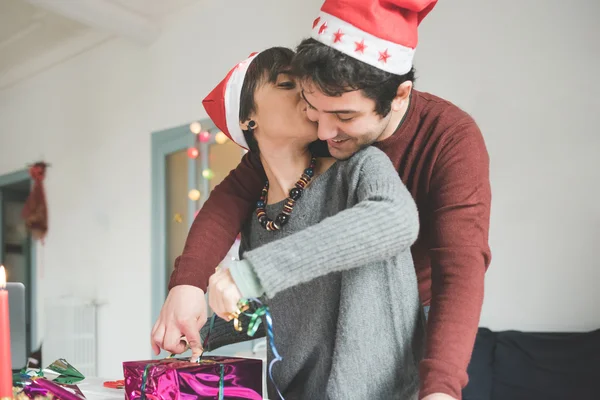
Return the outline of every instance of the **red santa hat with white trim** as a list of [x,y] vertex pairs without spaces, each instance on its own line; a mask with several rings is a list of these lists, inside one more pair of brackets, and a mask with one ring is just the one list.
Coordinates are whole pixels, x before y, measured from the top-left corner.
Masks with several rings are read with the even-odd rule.
[[415,49],[418,41],[418,26],[423,19],[435,6],[438,0],[325,0],[318,17],[313,22],[311,37],[322,43],[350,56],[382,70],[399,75],[407,74],[412,68]]
[[246,141],[242,130],[239,125],[239,117],[241,93],[246,73],[249,66],[258,53],[252,53],[248,58],[242,61],[232,68],[226,76],[211,92],[203,101],[202,103],[208,115],[213,122],[228,138],[243,148],[248,149],[248,145]]

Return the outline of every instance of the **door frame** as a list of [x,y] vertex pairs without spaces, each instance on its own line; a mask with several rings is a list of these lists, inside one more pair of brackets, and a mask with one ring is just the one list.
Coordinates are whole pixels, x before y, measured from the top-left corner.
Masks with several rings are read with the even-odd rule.
[[[30,237],[30,245],[28,257],[30,271],[29,272],[29,283],[30,303],[28,308],[30,315],[30,331],[29,352],[34,351],[39,347],[38,326],[37,300],[38,287],[37,264],[37,242]],[[0,175],[0,207],[3,208],[4,198],[2,188],[13,184],[25,181],[31,184],[32,180],[28,169],[23,169],[8,174]],[[4,235],[3,228],[4,224],[3,217],[3,212],[0,212],[0,244],[4,242],[3,235]],[[0,263],[4,262],[4,246],[0,246]]]
[[[169,155],[196,145],[196,136],[190,131],[189,124],[165,130],[153,132],[151,138],[151,258],[151,327],[156,322],[167,295],[167,254],[166,231],[168,222],[166,198],[166,159]],[[187,222],[189,230],[193,221],[195,213],[207,196],[210,188],[208,181],[197,174],[198,170],[195,159],[188,159],[188,191],[198,187],[202,194],[201,200],[195,201],[188,199],[188,217]],[[200,165],[202,169],[208,168],[208,157],[207,146],[200,146]],[[217,129],[210,119],[199,120],[203,131],[214,133]]]

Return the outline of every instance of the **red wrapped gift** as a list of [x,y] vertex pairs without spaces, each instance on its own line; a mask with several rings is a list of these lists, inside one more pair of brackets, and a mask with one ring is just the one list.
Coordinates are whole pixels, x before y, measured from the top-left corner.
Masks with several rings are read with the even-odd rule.
[[203,357],[199,363],[194,363],[186,359],[167,358],[162,360],[132,361],[123,363],[125,383],[125,398],[130,400],[145,399],[151,400],[224,399],[241,399],[262,400],[262,360],[258,359],[219,357]]

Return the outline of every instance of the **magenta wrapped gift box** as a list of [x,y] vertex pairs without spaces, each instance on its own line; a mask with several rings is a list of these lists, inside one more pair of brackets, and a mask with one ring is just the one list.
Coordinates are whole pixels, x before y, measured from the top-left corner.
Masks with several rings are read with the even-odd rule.
[[131,400],[143,399],[154,400],[223,399],[241,399],[262,400],[262,360],[258,359],[219,357],[203,357],[200,363],[193,363],[186,359],[171,358],[159,360],[137,361],[124,362],[123,366],[125,382],[125,398]]

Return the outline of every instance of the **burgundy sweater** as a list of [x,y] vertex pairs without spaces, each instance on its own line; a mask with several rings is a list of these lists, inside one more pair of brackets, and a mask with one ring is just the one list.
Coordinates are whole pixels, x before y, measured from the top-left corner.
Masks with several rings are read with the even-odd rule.
[[[468,378],[466,373],[478,327],[484,292],[484,275],[491,258],[488,240],[491,197],[489,178],[489,158],[481,132],[472,118],[453,104],[430,94],[413,90],[410,105],[403,121],[392,137],[374,144],[389,156],[416,202],[419,210],[421,232],[412,249],[422,303],[431,306],[428,321],[426,355],[420,366],[421,384],[420,398],[439,391],[461,400],[461,388],[466,385]],[[169,287],[184,284],[193,285],[205,290],[210,276],[229,250],[247,218],[252,213],[264,183],[265,175],[258,158],[249,153],[224,181],[215,188],[193,223],[182,254],[176,261]]]

